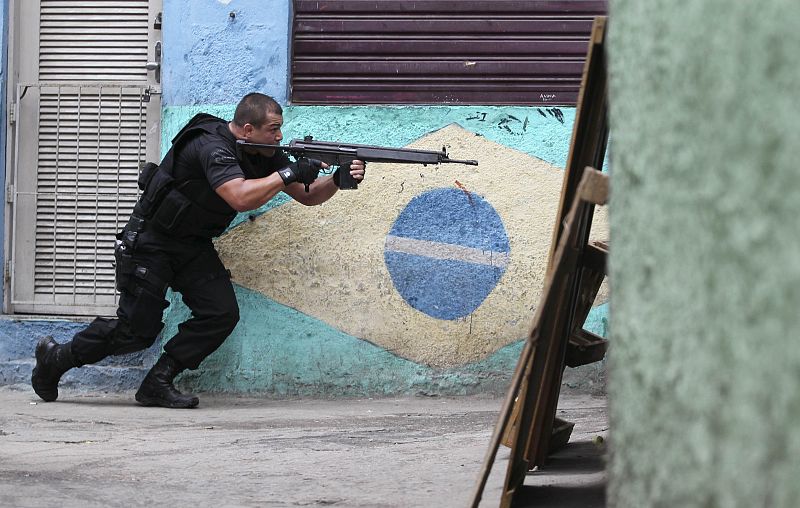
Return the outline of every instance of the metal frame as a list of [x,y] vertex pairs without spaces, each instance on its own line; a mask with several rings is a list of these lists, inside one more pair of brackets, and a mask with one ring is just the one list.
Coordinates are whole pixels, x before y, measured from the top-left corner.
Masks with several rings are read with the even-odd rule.
[[[82,314],[96,314],[110,306],[116,306],[118,298],[112,287],[106,288],[98,287],[96,279],[93,290],[90,295],[81,295],[74,293],[71,297],[58,294],[54,275],[50,302],[39,299],[30,300],[15,298],[17,292],[16,249],[12,248],[9,252],[10,267],[9,296],[8,301],[11,306],[27,306],[36,307],[38,312],[52,312]],[[84,111],[80,108],[83,95],[96,97],[98,109],[96,113],[99,122],[104,107],[102,103],[103,97],[117,98],[117,108],[121,109],[125,97],[139,96],[141,100],[152,92],[148,85],[116,83],[82,82],[65,82],[63,83],[21,83],[16,86],[15,118],[19,119],[24,95],[31,89],[41,90],[46,89],[56,90],[58,106],[56,112],[57,117],[61,116],[61,99],[64,91],[77,91],[78,101],[78,120]],[[40,197],[52,195],[55,199],[57,209],[59,197],[75,196],[74,240],[77,247],[78,241],[78,197],[95,197],[99,209],[100,196],[121,196],[120,180],[121,158],[117,157],[117,183],[116,192],[103,192],[98,190],[93,193],[79,192],[77,188],[79,181],[75,181],[76,187],[75,192],[41,192],[37,190],[20,190],[20,151],[19,141],[21,136],[15,136],[15,148],[13,174],[13,183],[7,196],[11,201],[11,212],[14,218],[19,216],[18,207],[23,199],[35,199],[37,204]],[[142,138],[146,123],[145,108],[140,108],[138,115],[138,160],[144,160],[144,144]],[[19,221],[13,220],[11,226],[11,246],[17,245]],[[53,227],[53,248],[57,247],[57,220]],[[120,200],[116,204],[117,215],[121,222],[127,214],[120,215]],[[80,145],[82,135],[79,130],[75,141]],[[122,138],[118,129],[117,143],[121,148]],[[116,91],[116,93],[104,94],[104,88]],[[99,229],[95,227],[95,241],[98,241]],[[132,198],[138,198],[139,192],[137,187]],[[96,268],[99,260],[96,252],[94,262]],[[59,138],[57,133],[56,150],[58,155]],[[101,174],[98,170],[96,176],[98,185]],[[72,267],[78,272],[77,259]],[[96,160],[99,168],[100,163],[99,152]],[[73,281],[73,286],[77,286],[77,276]],[[98,290],[107,289],[102,294],[98,294]],[[124,94],[127,89],[135,93]],[[96,134],[99,144],[100,132]]]
[[[158,69],[151,68],[154,62],[160,64],[157,53],[161,49],[160,18],[162,0],[147,0],[148,23],[147,78],[141,81],[72,81],[68,78],[63,81],[38,81],[37,56],[25,53],[38,47],[39,31],[36,24],[30,29],[31,20],[35,18],[39,2],[30,0],[9,0],[7,12],[9,22],[8,43],[8,85],[6,93],[8,135],[5,141],[6,145],[6,196],[3,247],[4,251],[3,312],[7,314],[42,314],[51,317],[73,314],[75,319],[84,316],[109,314],[119,298],[114,291],[103,293],[103,282],[98,286],[86,281],[79,281],[77,274],[71,283],[74,290],[79,284],[87,289],[86,294],[76,291],[69,295],[58,294],[54,290],[48,303],[30,295],[18,295],[21,274],[14,269],[21,259],[33,258],[35,254],[30,246],[31,232],[19,231],[28,225],[35,226],[36,210],[25,210],[34,222],[19,223],[21,202],[26,200],[36,206],[36,200],[51,193],[39,193],[35,183],[27,188],[18,186],[20,178],[27,178],[32,175],[21,175],[20,161],[25,149],[19,139],[25,135],[20,120],[28,122],[31,118],[20,118],[31,113],[24,111],[24,89],[31,95],[49,87],[62,96],[69,87],[97,101],[98,113],[109,111],[103,102],[112,97],[118,105],[125,103],[124,96],[130,97],[134,94],[145,102],[152,97],[151,105],[139,110],[139,123],[145,130],[139,129],[138,155],[129,150],[129,156],[143,160],[157,160],[160,156],[160,86],[153,71]],[[119,189],[108,176],[108,172],[97,171],[97,178],[109,184],[109,189],[95,191],[94,196],[103,211],[112,210],[109,214],[99,216],[107,223],[102,225],[107,229],[109,221],[113,221],[113,206],[102,202],[115,192],[110,188]],[[77,179],[74,193],[66,192],[55,198],[76,199],[76,207],[80,205],[78,195],[85,199],[88,193],[80,192]],[[15,253],[21,234],[30,237],[23,251]],[[76,139],[89,139],[93,134],[76,132]],[[92,220],[88,215],[80,217],[76,214],[75,223],[87,224],[82,219]],[[98,153],[98,162],[115,163]],[[57,231],[55,220],[53,234],[62,239],[63,230]],[[55,262],[57,251],[54,237],[53,261]],[[85,246],[89,236],[80,236]],[[88,263],[102,262],[96,256]],[[48,281],[54,286],[59,285],[54,276],[53,281]],[[56,99],[56,111],[62,107]],[[95,226],[93,235],[97,235],[99,226]],[[118,167],[125,158],[120,157],[117,163]],[[76,266],[81,264],[81,258],[75,260]],[[35,286],[37,280],[31,280],[31,288]],[[112,253],[113,243],[107,252]],[[37,275],[29,271],[32,278]]]

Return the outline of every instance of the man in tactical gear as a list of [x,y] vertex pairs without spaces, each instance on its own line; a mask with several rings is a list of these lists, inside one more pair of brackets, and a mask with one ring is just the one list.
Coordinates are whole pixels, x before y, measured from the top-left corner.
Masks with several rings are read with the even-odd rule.
[[69,342],[60,345],[49,336],[40,340],[35,348],[36,364],[32,376],[33,389],[45,401],[57,400],[59,379],[71,368],[98,362],[108,356],[133,352],[152,346],[163,327],[162,314],[169,304],[165,297],[168,287],[181,294],[183,301],[192,312],[192,317],[179,325],[177,334],[165,344],[163,353],[144,379],[134,398],[142,405],[192,409],[199,404],[197,397],[180,393],[173,384],[175,377],[186,369],[197,369],[203,360],[220,346],[239,321],[239,311],[229,273],[220,260],[211,240],[226,229],[237,213],[257,209],[282,191],[304,205],[318,205],[330,199],[337,191],[338,171],[348,171],[358,183],[365,177],[365,162],[356,160],[342,166],[331,176],[318,178],[319,171],[328,165],[315,160],[302,158],[293,163],[279,150],[246,147],[237,150],[237,139],[260,144],[279,144],[282,138],[282,108],[273,98],[252,92],[239,101],[231,122],[202,113],[193,117],[174,138],[172,147],[160,165],[148,164],[141,171],[139,183],[142,193],[127,224],[119,234],[115,250],[117,290],[121,293],[115,319],[97,318]]

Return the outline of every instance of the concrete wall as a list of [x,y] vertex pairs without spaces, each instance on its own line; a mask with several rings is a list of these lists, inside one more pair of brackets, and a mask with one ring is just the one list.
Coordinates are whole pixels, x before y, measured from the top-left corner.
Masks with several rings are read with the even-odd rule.
[[800,505],[800,432],[795,422],[800,418],[800,352],[796,346],[800,285],[798,218],[800,209],[797,149],[800,145],[800,4],[792,0],[763,3],[733,3],[720,0],[644,3],[632,0],[615,0],[611,6],[611,119],[614,144],[611,277],[614,282],[611,372],[609,392],[613,446],[609,505],[624,507],[795,507]]
[[[357,191],[343,192],[321,207],[302,207],[282,195],[255,213],[243,214],[216,243],[223,259],[232,270],[242,313],[242,321],[223,347],[182,380],[196,389],[270,392],[281,395],[309,394],[346,395],[406,393],[453,394],[505,390],[537,304],[574,120],[574,108],[463,106],[373,107],[316,107],[288,105],[284,111],[286,140],[312,133],[317,139],[437,149],[446,144],[453,157],[479,159],[479,168],[455,165],[438,167],[370,165],[368,180]],[[229,119],[240,96],[252,90],[267,93],[286,104],[290,21],[289,2],[244,0],[216,1],[164,0],[164,48],[162,154],[176,131],[197,111],[207,111]],[[567,375],[567,383],[585,390],[602,390],[604,367],[598,363]],[[166,311],[164,337],[169,338],[188,314],[178,295],[170,295],[173,305]],[[601,304],[590,317],[589,329],[604,335],[608,308]],[[396,243],[422,240],[426,250],[413,255],[401,252]],[[462,247],[443,261],[437,253],[449,244]],[[598,237],[607,236],[604,214],[598,215]]]
[[236,103],[244,93],[256,90],[266,90],[281,103],[286,103],[289,48],[287,44],[290,24],[290,2],[282,0],[163,0],[163,26],[164,58],[163,89],[165,106],[191,105],[195,104],[212,105]]

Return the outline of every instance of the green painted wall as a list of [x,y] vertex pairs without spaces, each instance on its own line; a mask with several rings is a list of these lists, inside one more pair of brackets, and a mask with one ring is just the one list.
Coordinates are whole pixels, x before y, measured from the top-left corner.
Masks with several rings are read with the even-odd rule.
[[800,429],[800,350],[796,347],[800,302],[800,177],[800,2],[789,0],[765,2],[734,2],[718,0],[663,2],[615,0],[611,4],[610,46],[611,104],[614,173],[611,209],[612,351],[609,389],[612,436],[609,505],[623,507],[800,507]]

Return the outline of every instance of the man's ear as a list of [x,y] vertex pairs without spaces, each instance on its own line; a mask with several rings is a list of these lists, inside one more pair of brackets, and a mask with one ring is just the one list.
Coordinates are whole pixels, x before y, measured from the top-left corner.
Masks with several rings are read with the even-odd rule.
[[249,123],[245,123],[242,129],[242,132],[245,140],[247,140],[252,136],[253,132],[255,129],[253,125]]

